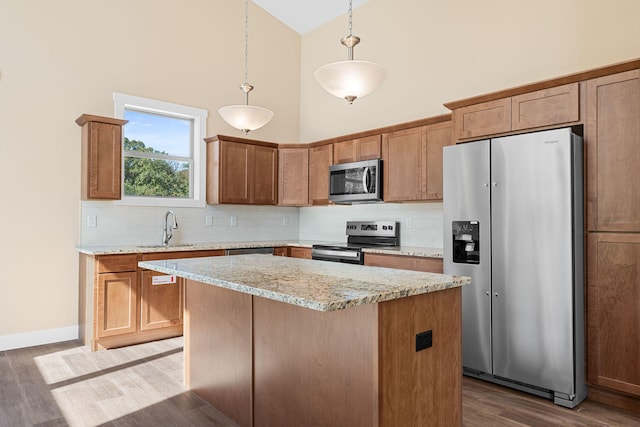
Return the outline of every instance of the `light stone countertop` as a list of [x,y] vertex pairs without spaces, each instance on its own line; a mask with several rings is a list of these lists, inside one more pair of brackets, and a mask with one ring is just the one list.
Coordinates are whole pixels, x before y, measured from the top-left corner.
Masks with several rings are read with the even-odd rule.
[[[202,250],[217,250],[247,248],[274,247],[300,247],[311,248],[313,244],[321,244],[330,245],[343,244],[346,242],[338,242],[316,241],[301,240],[293,241],[289,240],[285,241],[256,241],[234,242],[221,242],[182,244],[172,244],[168,246],[154,245],[122,245],[100,246],[87,246],[77,248],[78,252],[89,255],[109,255],[120,254],[172,252]],[[443,248],[437,248],[406,246],[399,246],[397,247],[373,248],[365,248],[362,252],[369,253],[375,253],[391,255],[414,256],[436,258],[443,258]]]
[[405,270],[347,264],[333,262],[271,256],[259,255],[241,255],[230,257],[212,257],[138,262],[140,267],[205,283],[249,294],[320,311],[334,311],[356,306],[380,302],[462,286],[471,283],[470,277],[445,275]]

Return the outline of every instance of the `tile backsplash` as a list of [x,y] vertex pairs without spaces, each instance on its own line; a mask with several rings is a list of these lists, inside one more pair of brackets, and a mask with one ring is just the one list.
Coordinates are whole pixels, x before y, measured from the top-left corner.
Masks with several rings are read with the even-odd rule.
[[308,207],[300,208],[300,240],[346,241],[345,227],[347,220],[394,220],[400,222],[400,240],[402,245],[443,248],[443,218],[442,203],[405,203],[401,204],[387,203],[380,204],[365,204],[346,206],[341,205]]
[[[170,208],[176,215],[179,228],[174,231],[173,243],[192,243],[270,240],[297,240],[346,241],[345,226],[347,220],[393,220],[400,221],[401,245],[443,248],[442,203],[432,203],[394,204],[388,203],[345,206],[283,207],[228,205],[209,205],[203,208]],[[169,208],[124,206],[107,201],[83,201],[81,206],[82,216],[80,246],[161,244],[165,214]]]
[[[203,208],[170,208],[176,215],[178,226],[171,243],[192,243],[270,240],[297,240],[299,235],[299,208],[232,205],[234,206],[207,206]],[[162,240],[165,214],[169,208],[128,206],[117,205],[108,201],[82,201],[81,246],[124,245],[160,244]]]

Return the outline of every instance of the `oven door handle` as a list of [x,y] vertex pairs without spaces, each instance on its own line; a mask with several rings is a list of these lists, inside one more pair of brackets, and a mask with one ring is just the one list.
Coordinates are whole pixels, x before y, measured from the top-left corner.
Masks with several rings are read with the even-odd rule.
[[330,250],[316,249],[312,249],[312,256],[316,255],[321,256],[341,257],[346,258],[359,259],[359,251],[348,251]]
[[365,167],[363,172],[362,179],[362,183],[365,195],[369,193],[370,173],[369,167]]

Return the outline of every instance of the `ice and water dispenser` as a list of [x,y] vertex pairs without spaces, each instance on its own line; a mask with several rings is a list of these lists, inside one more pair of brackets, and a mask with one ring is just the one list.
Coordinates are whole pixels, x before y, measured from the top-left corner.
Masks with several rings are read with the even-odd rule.
[[479,225],[479,221],[452,221],[452,228],[453,250],[453,263],[480,264]]

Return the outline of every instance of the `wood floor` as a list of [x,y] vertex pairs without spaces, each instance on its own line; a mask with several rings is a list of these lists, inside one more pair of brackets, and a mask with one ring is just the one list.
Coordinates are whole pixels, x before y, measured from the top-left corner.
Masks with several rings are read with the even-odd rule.
[[[182,387],[182,337],[113,350],[91,353],[77,342],[68,342],[8,351],[0,353],[0,427],[47,426],[235,426],[213,407]],[[572,410],[559,407],[544,399],[465,377],[463,384],[463,396],[464,426],[640,426],[640,415],[622,411],[589,401]]]

